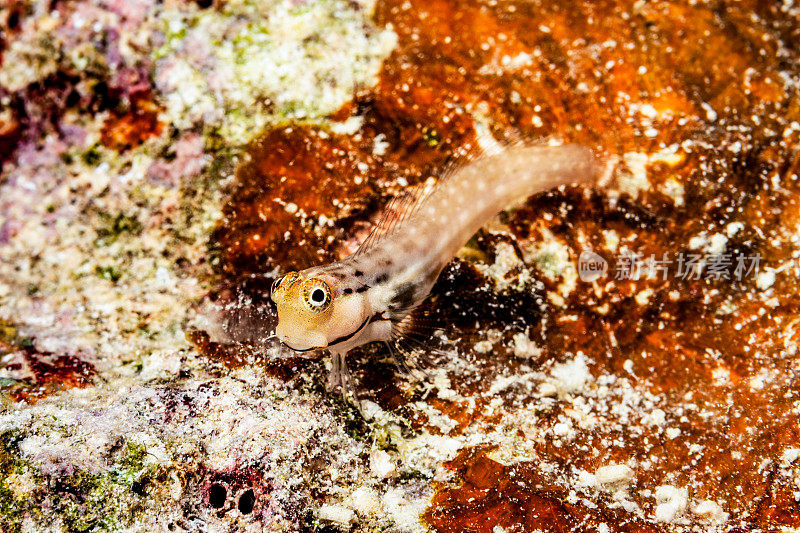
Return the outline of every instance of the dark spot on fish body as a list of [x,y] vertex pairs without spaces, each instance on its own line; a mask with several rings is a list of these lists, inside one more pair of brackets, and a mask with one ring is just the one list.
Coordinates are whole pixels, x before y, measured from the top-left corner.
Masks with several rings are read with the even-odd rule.
[[408,282],[397,287],[394,294],[390,300],[389,307],[392,311],[401,311],[411,308],[415,302],[416,304],[418,284],[412,282]]

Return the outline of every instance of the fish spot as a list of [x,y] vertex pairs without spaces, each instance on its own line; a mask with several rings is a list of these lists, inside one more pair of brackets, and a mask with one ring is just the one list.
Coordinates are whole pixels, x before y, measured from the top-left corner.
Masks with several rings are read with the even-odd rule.
[[345,294],[351,294],[353,291],[353,289],[349,287],[348,287],[343,290],[344,295]]
[[411,282],[400,285],[397,289],[396,292],[392,298],[390,304],[390,308],[395,311],[410,308],[415,301],[417,290],[416,291],[417,285]]

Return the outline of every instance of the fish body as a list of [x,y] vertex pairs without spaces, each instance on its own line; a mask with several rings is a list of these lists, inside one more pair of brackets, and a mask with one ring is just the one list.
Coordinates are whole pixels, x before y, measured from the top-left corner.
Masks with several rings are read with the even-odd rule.
[[598,168],[591,150],[577,145],[547,146],[522,145],[507,148],[494,154],[478,157],[449,171],[433,186],[411,198],[398,200],[388,207],[380,223],[354,254],[341,261],[288,274],[273,284],[272,297],[278,312],[277,338],[296,352],[327,348],[334,355],[330,385],[348,387],[344,356],[350,349],[374,341],[388,342],[403,337],[409,316],[425,299],[445,266],[480,227],[505,208],[529,196],[567,184],[595,184]]

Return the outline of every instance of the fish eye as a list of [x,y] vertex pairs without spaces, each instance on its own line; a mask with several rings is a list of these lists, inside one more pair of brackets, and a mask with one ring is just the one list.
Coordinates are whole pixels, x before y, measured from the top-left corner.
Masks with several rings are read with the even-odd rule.
[[306,304],[311,310],[317,312],[325,310],[330,305],[331,299],[331,291],[326,283],[318,280],[308,280],[305,284],[303,293]]

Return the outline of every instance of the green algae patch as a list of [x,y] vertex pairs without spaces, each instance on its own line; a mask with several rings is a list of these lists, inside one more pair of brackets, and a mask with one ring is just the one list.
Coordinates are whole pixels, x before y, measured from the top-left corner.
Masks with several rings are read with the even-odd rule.
[[134,522],[138,513],[145,509],[144,487],[152,479],[156,467],[144,464],[147,453],[146,447],[132,443],[126,444],[118,461],[112,464],[107,471],[97,474],[84,471],[78,471],[68,476],[44,476],[33,462],[21,458],[18,444],[23,438],[22,431],[10,430],[0,434],[0,527],[4,532],[20,532],[25,525],[44,526],[42,509],[50,509],[48,522],[59,521],[67,531],[117,531]]
[[164,44],[153,52],[152,57],[156,64],[156,83],[166,100],[166,113],[172,123],[184,128],[203,122],[208,132],[218,133],[233,144],[244,145],[268,126],[287,119],[319,119],[333,112],[350,99],[355,91],[374,82],[382,61],[394,47],[395,37],[391,31],[379,29],[370,19],[370,2],[319,1],[300,6],[288,1],[256,2],[250,0],[227,1],[219,10],[187,10],[183,7],[165,10],[161,18]]
[[141,481],[153,473],[156,467],[147,467],[144,460],[147,454],[145,447],[137,444],[127,443],[121,459],[112,465],[108,471],[101,474],[92,474],[81,472],[58,481],[64,488],[64,493],[74,496],[61,499],[59,513],[70,531],[113,531],[133,522],[137,513],[143,511],[145,507]]
[[0,433],[0,530],[10,533],[21,531],[21,527],[24,517],[40,516],[39,506],[35,503],[32,493],[37,487],[46,487],[44,478],[36,473],[37,469],[31,462],[21,459],[18,446],[21,439],[21,432],[17,430],[8,430]]

